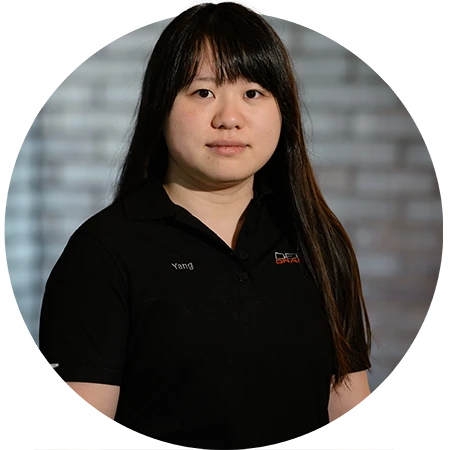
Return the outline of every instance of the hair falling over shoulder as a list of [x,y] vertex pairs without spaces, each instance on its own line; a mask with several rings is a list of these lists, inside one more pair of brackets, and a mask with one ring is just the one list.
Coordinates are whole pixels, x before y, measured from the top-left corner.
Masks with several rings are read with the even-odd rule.
[[[307,152],[301,114],[298,89],[291,59],[283,43],[269,23],[256,13],[239,4],[227,2],[216,4],[203,4],[194,6],[177,16],[165,29],[154,47],[145,73],[139,102],[137,106],[129,147],[120,172],[115,195],[117,199],[136,189],[151,175],[163,180],[167,168],[168,152],[163,133],[164,124],[177,94],[192,82],[206,46],[212,51],[216,64],[216,77],[219,84],[241,78],[258,83],[276,97],[282,116],[282,128],[279,143],[272,157],[258,173],[274,191],[283,194],[292,217],[299,250],[303,253],[306,264],[323,297],[323,306],[331,328],[336,358],[335,388],[342,383],[356,361],[369,361],[371,342],[371,332],[363,295],[359,270],[352,244],[341,223],[329,208],[320,190]],[[355,325],[362,322],[365,326],[364,337]],[[357,351],[351,344],[363,340]]]

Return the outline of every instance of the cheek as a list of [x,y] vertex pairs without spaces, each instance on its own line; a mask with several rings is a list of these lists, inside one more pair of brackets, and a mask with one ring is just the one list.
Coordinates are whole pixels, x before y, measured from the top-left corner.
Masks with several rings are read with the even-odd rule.
[[187,109],[183,109],[179,108],[171,113],[166,128],[172,139],[182,138],[185,139],[187,138],[194,139],[196,135],[196,130],[201,129],[202,121],[198,114],[195,110],[186,108]]
[[278,104],[274,109],[272,113],[273,127],[273,133],[279,136],[279,135],[281,131],[282,121],[282,117],[281,112],[278,107]]
[[267,142],[267,145],[275,148],[278,142],[280,136],[281,130],[281,116],[278,110],[273,110],[263,115],[264,119],[261,123],[261,126],[259,131],[261,138]]

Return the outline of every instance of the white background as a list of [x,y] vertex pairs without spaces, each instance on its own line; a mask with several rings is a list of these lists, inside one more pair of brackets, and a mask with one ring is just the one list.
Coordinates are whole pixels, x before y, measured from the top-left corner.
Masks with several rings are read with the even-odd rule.
[[[167,16],[169,8],[176,8],[176,1],[158,1],[109,2],[97,0],[70,2],[45,1],[33,2],[29,0],[3,6],[0,44],[2,59],[1,81],[2,105],[0,109],[3,139],[0,154],[0,192],[8,192],[8,160],[16,160],[16,138],[24,135],[25,122],[32,119],[32,104],[39,104],[42,97],[47,96],[49,88],[55,87],[56,81],[64,78],[64,73],[71,71],[72,65],[80,63],[80,57],[88,54],[88,49],[96,46],[96,40],[110,40],[113,32],[126,32],[129,24],[142,24],[145,16]],[[104,425],[101,417],[88,417],[86,409],[79,408],[79,401],[72,401],[70,393],[40,393],[39,384],[54,383],[56,378],[47,376],[47,369],[40,369],[39,354],[31,352],[31,344],[24,344],[24,330],[16,327],[16,306],[8,303],[8,273],[0,273],[0,345],[2,368],[0,381],[1,417],[0,448],[16,449],[46,448],[49,441],[40,441],[39,433],[43,431],[119,431],[119,425]],[[407,95],[410,103],[416,105],[417,120],[424,120],[425,136],[433,136],[433,159],[441,160],[441,191],[449,191],[449,142],[448,135],[449,117],[448,106],[450,102],[448,89],[401,89],[401,95]],[[401,376],[448,375],[448,293],[448,272],[441,274],[441,303],[433,306],[433,327],[425,330],[424,344],[418,344],[416,353],[409,352],[408,369],[401,369]],[[70,441],[70,447],[88,448],[114,446],[113,441]],[[150,448],[150,441],[121,441],[121,447]],[[52,441],[52,447],[66,447],[65,441]]]

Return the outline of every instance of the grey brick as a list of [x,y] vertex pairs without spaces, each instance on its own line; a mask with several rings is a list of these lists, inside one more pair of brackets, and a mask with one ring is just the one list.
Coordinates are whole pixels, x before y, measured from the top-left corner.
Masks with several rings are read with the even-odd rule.
[[104,129],[105,135],[108,131],[112,136],[116,136],[124,130],[129,125],[129,119],[124,117],[123,114],[116,112],[107,112],[106,110],[96,111],[91,109],[83,112],[78,112],[64,111],[60,113],[48,113],[42,117],[42,125],[44,137],[52,136],[69,139],[82,136],[88,139]]
[[41,235],[46,252],[44,256],[51,255],[51,245],[54,244],[54,248],[58,249],[62,249],[71,235],[81,224],[85,220],[91,215],[87,213],[87,208],[79,209],[75,209],[70,216],[61,215],[56,219],[49,219],[45,218],[42,222],[41,231]]
[[113,157],[123,149],[125,145],[125,129],[122,134],[114,137],[105,132],[105,137],[83,136],[66,137],[62,136],[47,139],[43,144],[45,159],[45,163],[41,175],[45,180],[60,179],[60,173],[58,173],[65,164],[69,165],[74,162],[78,164],[82,162],[98,163],[107,166],[111,165]]
[[405,159],[408,166],[415,167],[417,166],[430,168],[433,167],[432,161],[429,153],[426,146],[422,143],[423,144],[412,144],[407,147],[405,155]]
[[[403,333],[393,325],[394,332],[391,334],[386,334],[386,327],[379,330],[381,337],[377,344],[381,347],[377,356],[377,360],[385,367],[395,367],[399,364],[411,345],[417,334],[416,332]],[[407,322],[407,318],[403,318],[403,322]],[[414,325],[410,325],[410,329],[414,327]],[[419,326],[422,324],[423,320],[422,321]]]
[[[395,307],[390,308],[390,313],[386,321],[391,324],[399,333],[405,334],[413,332],[418,335],[423,334],[423,327],[431,327],[432,323],[432,316],[431,305],[427,305],[409,304],[407,309],[399,307]],[[406,315],[408,320],[402,322],[401,318]]]
[[89,186],[94,186],[96,185],[100,187],[104,186],[104,182],[109,179],[114,172],[106,163],[100,164],[102,163],[88,165],[79,163],[77,164],[63,165],[61,172],[61,187],[67,186],[69,189],[71,188],[75,189],[79,186],[84,186],[85,190]]
[[[14,288],[14,291],[19,294],[20,293],[21,297],[31,297],[36,288],[40,283],[40,274],[38,270],[36,270],[36,264],[27,264],[28,259],[20,259],[12,262],[11,266],[16,268],[11,270],[10,271],[10,275],[11,283]],[[28,269],[26,271],[22,270],[22,267],[26,267]]]
[[89,108],[95,94],[95,89],[89,83],[71,83],[65,80],[55,91],[48,101],[45,106],[48,113],[53,112],[58,112],[66,110],[69,104],[71,110],[77,110]]
[[364,290],[369,299],[369,305],[372,310],[385,314],[390,309],[383,303],[387,302],[399,308],[406,304],[412,309],[416,311],[426,311],[430,304],[435,289],[437,280],[437,274],[417,274],[413,275],[404,273],[405,261],[403,258],[402,263],[402,273],[398,274],[395,278],[390,278],[386,283],[380,284],[378,280],[373,280],[367,277],[363,279]]
[[62,253],[67,243],[67,241],[71,234],[66,234],[62,237],[58,235],[48,243],[45,245],[46,251],[44,255],[41,267],[41,280],[47,280],[49,274],[55,263]]
[[28,242],[31,246],[33,243],[33,236],[39,232],[39,224],[36,218],[35,218],[30,214],[7,214],[7,217],[5,221],[5,240],[7,245],[10,240],[15,241],[19,238],[21,241]]
[[376,81],[379,83],[384,83],[384,82],[378,74],[367,64],[364,61],[360,60],[354,63],[354,72],[356,75],[357,79],[365,80]]
[[390,108],[394,106],[398,103],[398,98],[387,85],[381,85],[377,86],[371,85],[351,84],[347,85],[335,83],[325,86],[308,86],[306,89],[310,98],[310,104],[315,108],[321,107],[336,108],[365,110],[385,108]]
[[333,55],[344,54],[349,51],[333,40],[319,33],[307,28],[303,30],[305,30],[299,43],[299,48],[306,53],[321,54],[331,54]]
[[436,229],[425,226],[421,228],[412,228],[408,222],[402,221],[394,222],[386,221],[382,221],[374,224],[365,224],[357,228],[354,234],[353,242],[355,247],[364,250],[388,249],[397,252],[409,251],[418,253],[430,249],[440,249],[442,246],[442,240],[440,235]]
[[315,161],[319,164],[328,164],[352,166],[366,166],[375,167],[375,165],[392,165],[395,161],[395,145],[391,142],[384,142],[358,141],[326,140],[322,139],[318,136],[314,144]]
[[90,59],[76,69],[65,81],[69,86],[90,86],[91,88],[99,83],[106,84],[112,82],[116,83],[126,79],[126,84],[133,82],[140,82],[142,76],[145,69],[145,57],[142,55],[134,60],[126,61],[117,58],[111,59]]
[[39,167],[35,166],[37,165],[17,163],[14,169],[13,173],[11,177],[10,187],[14,189],[14,191],[18,190],[29,189],[30,184],[34,182],[39,179],[40,175]]
[[96,148],[96,140],[91,136],[76,136],[69,138],[62,136],[56,136],[52,137],[51,134],[43,143],[43,149],[46,157],[51,163],[46,164],[43,173],[47,176],[46,170],[53,170],[56,162],[60,164],[65,161],[68,161],[68,155],[73,154],[77,155],[78,160],[82,159],[83,160],[91,158]]
[[401,270],[401,262],[398,257],[391,254],[370,252],[368,253],[358,252],[357,257],[358,263],[361,273],[367,276],[374,277],[387,277],[394,276]]
[[385,218],[385,219],[393,217],[397,214],[397,206],[395,202],[390,200],[368,199],[363,199],[351,197],[346,197],[335,195],[330,193],[330,194],[325,195],[325,199],[332,210],[341,221],[356,220],[364,220]]
[[384,170],[375,172],[361,169],[356,173],[355,188],[362,194],[374,196],[387,195],[410,196],[432,194],[436,185],[436,180],[434,175],[430,173],[425,173],[415,172],[408,170]]
[[438,275],[440,270],[441,262],[441,254],[442,254],[440,250],[433,251],[435,252],[422,253],[418,255],[410,255],[407,259],[406,257],[405,273],[410,274],[413,276],[424,275]]
[[75,187],[71,190],[62,190],[46,189],[43,194],[42,201],[43,207],[47,211],[64,211],[68,208],[84,208],[90,202],[91,196],[87,190],[76,189]]
[[351,121],[351,131],[357,136],[362,136],[375,137],[379,139],[411,138],[412,139],[421,140],[421,135],[413,120],[408,114],[400,112],[385,112],[380,114],[370,113],[357,113],[352,116]]
[[105,87],[104,103],[107,108],[120,112],[124,117],[129,118],[133,113],[138,100],[139,88],[137,83],[134,85],[125,86],[122,84],[110,84]]
[[347,60],[343,57],[322,57],[314,58],[305,56],[299,58],[294,61],[294,66],[300,81],[306,83],[311,83],[309,84],[324,82],[328,83],[334,79],[343,79],[347,71]]
[[14,189],[9,192],[8,196],[7,205],[7,213],[16,215],[17,214],[28,214],[35,207],[36,203],[34,198],[30,194],[29,190],[19,189]]
[[107,136],[100,140],[94,144],[93,154],[100,160],[104,161],[108,166],[114,167],[120,162],[122,161],[122,157],[125,156],[127,150],[129,145],[129,140],[127,136],[128,131],[131,130],[131,126],[123,130],[124,131],[114,138]]
[[329,192],[341,193],[345,193],[349,191],[351,187],[352,182],[352,178],[350,173],[348,169],[342,168],[321,167],[317,172],[317,177],[320,187],[324,193]]
[[[34,245],[30,245],[24,241],[22,242],[17,242],[13,245],[8,246],[7,252],[8,260],[8,264],[15,265],[20,264],[22,267],[25,263],[30,265],[32,261],[37,261],[37,259],[40,255],[40,248]],[[32,275],[29,270],[21,270],[20,273],[16,271],[10,271],[15,280],[22,282]]]
[[440,199],[430,199],[428,200],[409,200],[406,205],[405,215],[407,219],[423,222],[442,222],[442,207]]
[[311,122],[308,127],[310,133],[312,132],[313,136],[320,136],[321,138],[331,136],[335,137],[345,135],[347,128],[347,117],[343,114],[330,114],[321,112],[321,113],[316,112],[313,114],[311,114]]
[[164,19],[166,20],[156,22],[140,28],[117,39],[102,49],[102,57],[117,57],[119,54],[122,58],[127,57],[131,59],[135,59],[137,54],[147,53],[151,50],[159,36],[170,21],[170,19]]

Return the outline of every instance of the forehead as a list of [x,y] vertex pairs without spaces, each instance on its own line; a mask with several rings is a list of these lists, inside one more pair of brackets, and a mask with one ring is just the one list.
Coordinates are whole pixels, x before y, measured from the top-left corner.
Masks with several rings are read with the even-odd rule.
[[196,75],[201,73],[216,74],[217,72],[217,56],[215,56],[213,51],[209,42],[203,43],[200,51],[198,55],[198,65]]
[[246,77],[239,72],[236,67],[232,68],[229,60],[224,60],[214,53],[208,42],[202,46],[202,48],[199,53],[196,73],[192,72],[193,77],[192,81],[200,80],[205,81],[212,81],[219,85],[226,83],[232,83],[244,80],[247,81],[252,81],[250,78]]
[[[211,51],[209,50],[207,51],[202,51],[199,58],[199,63],[197,69],[197,71],[194,76],[193,82],[197,81],[201,81],[218,82],[218,76],[217,63]],[[237,81],[244,81],[243,76],[238,76]],[[229,79],[227,83],[230,83]]]

